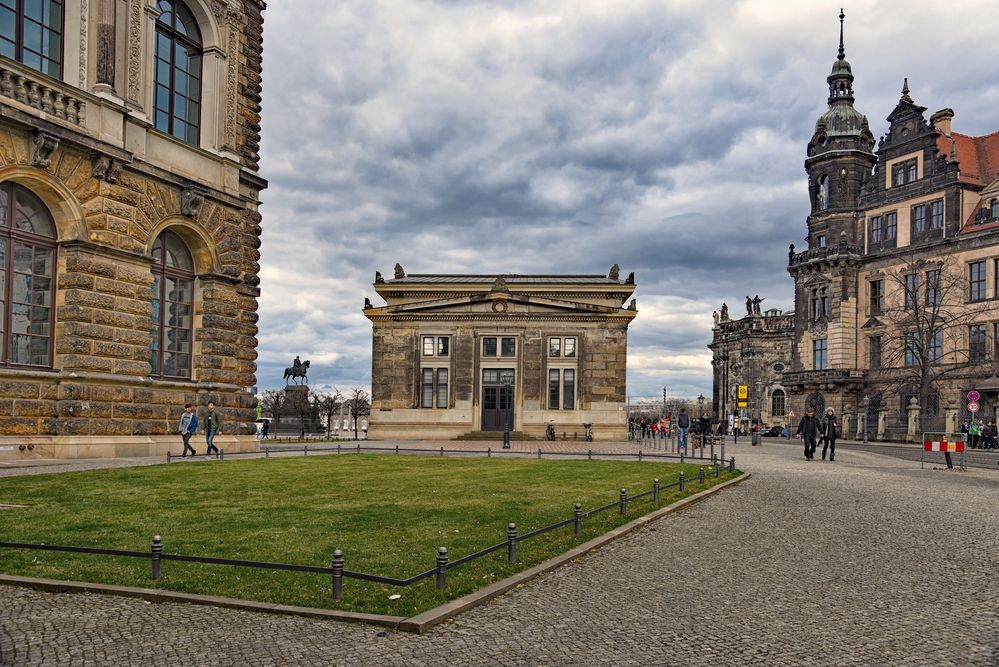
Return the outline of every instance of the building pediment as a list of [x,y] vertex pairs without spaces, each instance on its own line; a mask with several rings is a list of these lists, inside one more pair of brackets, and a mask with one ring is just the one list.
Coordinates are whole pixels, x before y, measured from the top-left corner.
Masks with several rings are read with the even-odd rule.
[[383,307],[371,310],[391,314],[416,314],[425,315],[466,313],[471,314],[500,313],[581,315],[606,314],[620,313],[621,309],[568,300],[555,299],[516,294],[508,291],[494,290],[452,298],[429,300]]

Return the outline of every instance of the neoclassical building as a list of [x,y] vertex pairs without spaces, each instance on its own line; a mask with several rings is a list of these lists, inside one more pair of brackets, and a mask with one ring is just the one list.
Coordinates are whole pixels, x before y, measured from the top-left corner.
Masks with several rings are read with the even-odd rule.
[[373,289],[387,304],[376,308],[366,299],[364,314],[373,323],[372,402],[368,438],[452,438],[478,432],[497,434],[509,423],[510,430],[543,439],[549,421],[561,432],[583,434],[584,424],[592,423],[595,440],[626,439],[626,388],[627,327],[637,314],[634,298],[625,306],[635,289],[634,273],[621,280],[616,264],[607,275],[409,275],[397,264],[392,280],[377,274]]
[[[712,341],[708,346],[712,353],[714,418],[725,421],[729,429],[759,422],[761,427],[782,426],[788,423],[788,393],[783,384],[783,373],[791,368],[791,347],[794,328],[794,313],[773,309],[761,311],[758,304],[747,303],[747,314],[736,321],[730,318],[727,305],[723,304],[720,314],[715,313]],[[739,401],[738,386],[746,387],[747,394],[745,400]]]
[[258,173],[263,4],[262,0],[23,0],[2,3],[0,21],[0,459],[21,456],[63,457],[163,453],[174,439],[181,405],[215,400],[224,414],[229,447],[239,446],[235,435],[252,432],[255,400],[246,390],[255,384],[260,222],[258,193],[267,185]]
[[999,337],[999,215],[999,133],[973,137],[952,130],[953,110],[943,109],[926,118],[926,108],[915,103],[906,80],[898,103],[887,117],[888,129],[876,143],[866,117],[854,107],[852,68],[845,58],[841,32],[839,52],[828,79],[828,109],[817,121],[805,163],[811,204],[805,250],[790,249],[787,268],[795,284],[795,315],[791,370],[782,377],[796,411],[807,405],[833,407],[847,416],[851,428],[886,438],[915,437],[918,430],[955,430],[959,417],[967,417],[967,394],[975,390],[981,395],[979,415],[994,419],[999,401],[999,380],[995,376]]

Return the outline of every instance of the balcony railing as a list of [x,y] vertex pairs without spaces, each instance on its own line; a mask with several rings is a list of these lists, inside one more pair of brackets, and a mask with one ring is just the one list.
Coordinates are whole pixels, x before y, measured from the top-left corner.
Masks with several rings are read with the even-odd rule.
[[76,126],[84,126],[86,110],[86,101],[81,97],[68,92],[69,86],[6,58],[0,58],[0,95],[16,101]]
[[862,248],[856,245],[844,243],[840,243],[836,245],[814,248],[792,255],[789,259],[789,266],[792,266],[818,260],[823,260],[836,257],[851,255],[860,255],[862,252]]

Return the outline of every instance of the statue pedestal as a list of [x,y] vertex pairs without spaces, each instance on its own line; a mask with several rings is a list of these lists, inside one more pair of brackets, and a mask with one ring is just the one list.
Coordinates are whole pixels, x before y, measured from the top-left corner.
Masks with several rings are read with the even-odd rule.
[[280,419],[280,423],[271,425],[270,433],[275,435],[294,436],[315,433],[323,431],[317,415],[314,411],[309,399],[310,391],[308,385],[289,385],[285,387],[286,403]]

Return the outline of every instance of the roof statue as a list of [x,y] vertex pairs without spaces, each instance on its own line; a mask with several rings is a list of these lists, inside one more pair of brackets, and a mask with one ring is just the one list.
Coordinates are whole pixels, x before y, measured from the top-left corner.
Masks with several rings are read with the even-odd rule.
[[369,309],[373,308],[373,306],[370,300],[370,298],[366,297],[365,296],[364,303],[364,309]]
[[376,271],[375,278],[375,283],[384,283],[384,279],[382,275],[379,271]]
[[620,270],[619,265],[615,263],[611,268],[607,277],[612,280],[619,280],[619,276]]
[[404,270],[400,263],[396,263],[394,269],[394,275],[395,279],[401,279],[407,277]]

